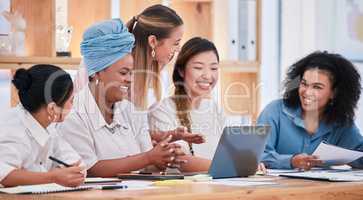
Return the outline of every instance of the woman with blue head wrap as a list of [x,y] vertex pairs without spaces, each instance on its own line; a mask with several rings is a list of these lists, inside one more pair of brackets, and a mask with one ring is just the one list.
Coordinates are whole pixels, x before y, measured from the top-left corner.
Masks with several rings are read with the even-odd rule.
[[141,169],[151,165],[164,169],[167,165],[176,164],[183,161],[176,159],[181,153],[177,144],[169,144],[170,136],[154,147],[152,146],[145,113],[137,111],[133,105],[126,99],[128,95],[128,91],[130,87],[133,68],[133,58],[131,53],[135,40],[133,36],[119,19],[113,19],[94,24],[85,31],[83,37],[81,44],[81,50],[89,78],[88,86],[84,87],[75,97],[74,104],[74,110],[62,125],[59,126],[64,136],[73,147],[83,158],[89,173],[94,176],[106,177]]

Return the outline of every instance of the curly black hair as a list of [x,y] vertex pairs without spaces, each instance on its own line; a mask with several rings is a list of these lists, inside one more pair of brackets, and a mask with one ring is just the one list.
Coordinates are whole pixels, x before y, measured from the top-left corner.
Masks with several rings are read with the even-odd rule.
[[361,92],[361,80],[360,75],[352,63],[340,55],[317,51],[317,52],[312,53],[298,61],[290,67],[287,73],[287,77],[284,82],[285,90],[283,96],[285,106],[297,108],[301,104],[298,92],[300,82],[304,74],[304,72],[310,69],[317,69],[326,71],[329,73],[332,84],[332,88],[334,92],[334,97],[332,104],[328,104],[325,109],[321,119],[328,123],[335,123],[340,126],[352,125],[354,121],[355,111]]

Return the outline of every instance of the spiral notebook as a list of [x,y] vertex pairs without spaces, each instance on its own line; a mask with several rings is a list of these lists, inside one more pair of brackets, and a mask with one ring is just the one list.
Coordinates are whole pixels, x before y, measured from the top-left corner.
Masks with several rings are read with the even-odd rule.
[[52,183],[54,184],[41,184],[37,185],[21,186],[5,188],[0,188],[0,193],[15,194],[43,194],[59,192],[64,192],[79,191],[93,189],[93,187],[91,186],[68,187],[66,187],[56,184]]

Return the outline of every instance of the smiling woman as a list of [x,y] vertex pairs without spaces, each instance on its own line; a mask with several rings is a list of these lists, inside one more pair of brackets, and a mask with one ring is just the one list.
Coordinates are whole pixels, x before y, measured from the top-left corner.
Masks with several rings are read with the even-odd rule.
[[[284,99],[278,100],[271,103],[266,107],[259,117],[258,124],[270,124],[272,129],[263,157],[263,162],[270,168],[298,168],[307,170],[322,163],[317,157],[311,155],[317,147],[322,141],[345,148],[363,151],[363,138],[354,122],[355,110],[361,91],[361,79],[359,74],[351,62],[337,54],[332,54],[324,52],[315,52],[298,61],[289,68],[285,85]],[[361,168],[363,167],[363,158],[349,164]]]
[[222,111],[210,97],[211,92],[218,80],[219,68],[219,56],[216,48],[212,42],[202,38],[197,37],[191,39],[184,44],[177,58],[173,72],[173,80],[175,88],[175,92],[173,96],[164,99],[159,103],[155,103],[149,110],[149,124],[151,129],[165,131],[171,130],[181,126],[186,127],[187,131],[191,133],[198,133],[203,136],[205,143],[201,144],[191,144],[195,143],[187,137],[178,142],[186,153],[185,159],[189,162],[181,166],[181,170],[186,171],[207,171],[217,146],[224,123],[224,116]]
[[184,33],[183,22],[179,15],[175,11],[168,7],[161,5],[154,5],[147,8],[138,15],[133,17],[127,24],[129,30],[135,37],[135,46],[132,53],[134,57],[135,68],[133,89],[131,92],[131,100],[138,108],[145,109],[154,102],[148,102],[147,96],[149,92],[154,99],[154,100],[159,101],[161,97],[160,72],[165,65],[170,62],[176,52],[179,51],[180,46],[180,42]]
[[128,91],[130,87],[134,60],[131,54],[134,43],[134,36],[129,32],[124,24],[118,19],[113,19],[100,22],[93,25],[87,29],[83,35],[83,40],[81,44],[81,51],[86,65],[89,78],[89,82],[88,86],[83,88],[75,97],[74,111],[70,115],[59,128],[63,135],[84,160],[88,171],[92,176],[109,177],[113,177],[120,173],[124,173],[152,166],[164,168],[169,164],[178,163],[177,157],[181,154],[176,145],[168,143],[171,138],[167,138],[154,147],[152,146],[150,137],[147,126],[146,117],[144,113],[138,111],[131,102],[127,101]]

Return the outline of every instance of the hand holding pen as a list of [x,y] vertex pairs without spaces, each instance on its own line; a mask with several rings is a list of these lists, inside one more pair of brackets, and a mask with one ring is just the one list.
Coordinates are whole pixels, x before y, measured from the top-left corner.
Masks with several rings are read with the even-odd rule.
[[53,158],[48,158],[56,162],[65,166],[67,168],[56,168],[48,172],[51,182],[57,183],[57,184],[69,187],[75,187],[80,185],[84,182],[85,178],[84,173],[83,174],[84,167],[80,166],[81,162],[79,161],[71,165],[52,157]]

